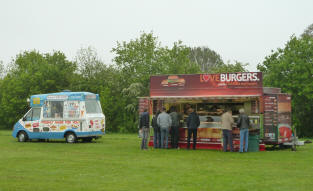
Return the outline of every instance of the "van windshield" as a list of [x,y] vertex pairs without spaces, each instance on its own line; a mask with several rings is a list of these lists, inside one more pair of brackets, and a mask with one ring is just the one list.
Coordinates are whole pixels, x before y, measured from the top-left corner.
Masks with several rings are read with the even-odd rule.
[[85,101],[86,105],[86,112],[89,113],[102,113],[102,111],[98,101],[94,100],[87,100]]

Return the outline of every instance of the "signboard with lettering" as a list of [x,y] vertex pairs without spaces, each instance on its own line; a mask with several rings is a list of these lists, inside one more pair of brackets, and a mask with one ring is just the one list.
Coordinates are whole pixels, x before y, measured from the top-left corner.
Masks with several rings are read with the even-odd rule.
[[233,73],[211,74],[204,74],[182,75],[173,75],[155,76],[151,76],[150,81],[150,97],[167,96],[173,96],[177,97],[182,96],[198,97],[217,96],[225,96],[230,95],[234,96],[247,95],[261,96],[263,92],[262,83],[262,72],[245,72],[241,73]]

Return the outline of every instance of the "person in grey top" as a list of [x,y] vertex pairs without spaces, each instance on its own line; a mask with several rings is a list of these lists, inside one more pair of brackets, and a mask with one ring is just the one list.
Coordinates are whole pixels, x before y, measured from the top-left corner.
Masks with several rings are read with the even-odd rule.
[[[159,115],[157,119],[157,124],[159,125],[161,133],[161,148],[168,148],[168,142],[169,128],[171,127],[172,123],[172,121],[170,115],[166,113],[166,109],[164,108],[162,108],[162,113],[160,114]],[[164,143],[165,140],[165,145]]]
[[245,113],[244,109],[242,107],[239,111],[240,114],[238,118],[237,125],[240,129],[240,147],[239,152],[243,153],[243,148],[244,144],[242,143],[245,143],[245,146],[244,151],[247,152],[248,150],[248,144],[249,130],[250,122],[249,118]]

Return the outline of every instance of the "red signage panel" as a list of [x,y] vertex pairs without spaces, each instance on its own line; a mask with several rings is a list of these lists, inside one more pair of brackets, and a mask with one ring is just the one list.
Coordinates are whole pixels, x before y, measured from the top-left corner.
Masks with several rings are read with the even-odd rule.
[[262,85],[262,72],[245,72],[243,73],[233,73],[211,74],[204,74],[182,75],[173,75],[155,76],[151,76],[150,81],[150,97],[165,96],[187,96],[196,97],[217,96],[252,95],[257,95],[261,96],[263,92]]

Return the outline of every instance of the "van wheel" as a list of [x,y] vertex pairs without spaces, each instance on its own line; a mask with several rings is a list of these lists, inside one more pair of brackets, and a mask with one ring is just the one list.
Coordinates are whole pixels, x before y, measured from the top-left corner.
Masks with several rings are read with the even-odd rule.
[[71,132],[69,133],[67,133],[65,137],[66,138],[66,142],[69,143],[73,143],[77,142],[77,138],[75,134]]
[[26,132],[22,131],[20,133],[19,131],[18,137],[18,141],[21,142],[26,142],[28,139],[28,134],[27,136]]
[[92,141],[92,137],[85,137],[87,138],[83,138],[82,141],[85,142],[91,142]]

